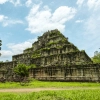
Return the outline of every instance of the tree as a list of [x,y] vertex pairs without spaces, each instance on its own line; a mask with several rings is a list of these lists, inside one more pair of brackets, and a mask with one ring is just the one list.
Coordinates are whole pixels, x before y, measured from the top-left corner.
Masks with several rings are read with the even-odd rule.
[[29,71],[30,67],[24,64],[18,64],[14,69],[15,74],[17,74],[20,78],[20,82],[26,82],[29,75]]
[[[2,40],[0,40],[0,49],[1,51]],[[1,57],[1,52],[0,55]]]
[[94,57],[92,57],[93,62],[96,63],[100,63],[100,52],[96,51],[94,55]]
[[0,40],[0,47],[2,44],[2,40]]

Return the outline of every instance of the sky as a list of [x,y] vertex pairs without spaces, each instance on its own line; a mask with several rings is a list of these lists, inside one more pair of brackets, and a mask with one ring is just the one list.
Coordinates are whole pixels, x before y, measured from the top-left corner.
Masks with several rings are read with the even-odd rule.
[[0,61],[12,60],[12,55],[22,54],[23,50],[25,49],[32,46],[32,44],[36,41],[38,36],[40,36],[45,32],[49,30],[57,29],[61,31],[65,36],[66,37],[68,37],[69,41],[79,48],[79,50],[85,50],[87,54],[91,57],[93,57],[95,51],[99,51],[100,45],[100,0],[0,0],[0,38],[2,41],[1,51],[2,55],[0,58]]

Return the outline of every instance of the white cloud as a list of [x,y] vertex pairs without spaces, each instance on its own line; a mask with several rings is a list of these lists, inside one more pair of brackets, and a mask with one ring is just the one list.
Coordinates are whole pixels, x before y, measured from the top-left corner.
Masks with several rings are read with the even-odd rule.
[[7,44],[7,46],[9,50],[1,50],[1,54],[2,54],[0,58],[5,61],[6,60],[11,60],[12,55],[14,55],[22,53],[24,49],[25,50],[27,48],[32,47],[32,43],[33,43],[38,39],[32,39],[28,40],[24,42],[16,44],[15,43],[11,43]]
[[26,4],[27,8],[28,7],[32,4],[32,0],[27,0],[25,4]]
[[33,5],[32,9],[30,10],[29,14],[26,18],[26,19],[28,22],[28,26],[27,30],[28,30],[32,33],[39,33],[49,30],[57,28],[61,31],[64,31],[65,26],[64,24],[69,20],[73,18],[76,12],[76,9],[74,8],[69,7],[65,6],[62,6],[58,8],[52,13],[51,14],[51,10],[48,6],[44,6],[41,10],[40,7],[40,5]]
[[3,3],[9,2],[13,4],[15,6],[19,6],[17,5],[21,6],[21,1],[19,0],[0,0],[0,4],[5,4]]
[[84,25],[85,30],[85,32],[86,30],[85,35],[91,35],[92,40],[93,39],[96,38],[95,42],[96,41],[99,39],[100,41],[99,36],[100,38],[100,13],[99,16],[93,14],[90,18],[87,19]]
[[83,20],[77,20],[74,22],[79,23],[81,23],[85,21]]
[[3,4],[7,2],[9,0],[0,0],[0,4]]
[[1,50],[1,57],[5,58],[11,56],[13,54],[12,51],[8,50]]
[[9,2],[16,6],[21,6],[22,5],[20,0],[9,0]]
[[11,43],[7,45],[9,49],[11,49],[13,53],[13,54],[17,54],[22,53],[24,49],[31,47],[32,47],[32,44],[35,40],[36,42],[36,39],[32,39],[27,41],[26,41],[22,43],[17,44]]
[[0,16],[0,22],[2,22],[8,18],[7,16],[1,15]]
[[16,24],[23,24],[23,21],[19,20],[7,20],[3,22],[3,25],[4,27]]
[[77,11],[73,8],[65,6],[60,6],[62,7],[57,8],[53,14],[52,13],[52,18],[51,18],[53,22],[58,22],[62,24],[69,20],[73,18],[76,12]]
[[84,0],[77,0],[76,4],[80,7],[81,7],[82,3],[83,5]]
[[82,7],[82,5],[85,5],[85,8],[87,5],[89,9],[96,10],[99,8],[100,8],[100,0],[77,0],[76,4],[80,7]]
[[9,50],[2,50],[1,49],[0,54],[1,52],[0,61],[4,61],[9,60],[10,62],[11,58],[12,54],[13,56],[13,52]]
[[19,24],[23,24],[23,21],[21,20],[14,20],[10,19],[6,16],[2,15],[0,15],[0,23],[5,27],[9,25],[10,27],[10,25]]
[[88,9],[92,9],[90,10],[92,11],[88,10],[89,11],[85,13],[91,14],[90,15],[86,20],[84,25],[85,29],[87,32],[87,34],[92,34],[94,38],[96,35],[97,37],[100,36],[99,34],[100,32],[100,12],[99,14],[100,10],[100,0],[88,0],[87,3]]
[[91,9],[93,8],[94,10],[98,10],[96,9],[100,8],[100,0],[88,0],[87,4],[90,10]]
[[[100,40],[100,12],[99,14],[100,10],[100,0],[84,0],[84,2],[82,2],[82,5],[85,5],[83,6],[81,6],[79,7],[77,12],[79,11],[78,15],[80,15],[77,17],[84,18],[84,23],[82,23],[83,27],[82,25],[82,31],[81,33],[83,41],[80,40],[80,48],[84,49],[84,47],[87,52],[88,52],[89,56],[93,56],[94,54],[93,52],[97,51],[100,46],[99,42]],[[79,20],[75,21],[78,22],[82,22]],[[77,1],[82,1],[80,0],[79,0]],[[84,7],[85,7],[87,8],[85,9]],[[81,15],[80,13],[81,11]]]

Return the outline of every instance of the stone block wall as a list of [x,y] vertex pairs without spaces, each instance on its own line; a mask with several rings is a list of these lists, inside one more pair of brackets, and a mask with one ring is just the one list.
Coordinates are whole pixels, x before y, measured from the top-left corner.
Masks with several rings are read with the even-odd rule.
[[52,66],[50,67],[37,68],[31,69],[31,77],[34,76],[32,77],[39,80],[52,81],[82,81],[86,82],[84,81],[93,82],[100,82],[100,64],[86,64],[88,65],[84,64],[86,65],[73,65],[62,67],[61,66],[57,67]]
[[0,63],[0,80],[2,78],[7,80],[8,81],[12,81],[14,76],[13,68],[14,70],[14,68],[17,64],[18,63],[14,61],[12,62],[8,62]]

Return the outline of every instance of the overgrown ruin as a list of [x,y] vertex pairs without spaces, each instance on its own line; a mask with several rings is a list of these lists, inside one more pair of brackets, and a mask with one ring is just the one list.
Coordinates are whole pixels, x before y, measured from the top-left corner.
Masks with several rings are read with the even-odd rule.
[[32,66],[33,68],[29,69],[30,73],[29,77],[34,78],[40,80],[60,81],[100,81],[100,65],[98,64],[93,64],[92,60],[90,58],[83,49],[81,52],[76,46],[68,41],[68,37],[67,39],[59,30],[55,29],[44,33],[42,36],[38,37],[38,40],[32,44],[32,47],[30,48],[25,49],[22,54],[20,54],[12,56],[12,61],[10,62],[6,62],[0,63],[0,77],[4,77],[7,80],[11,80],[14,78],[14,74],[13,69],[18,63],[24,63],[24,64]]

